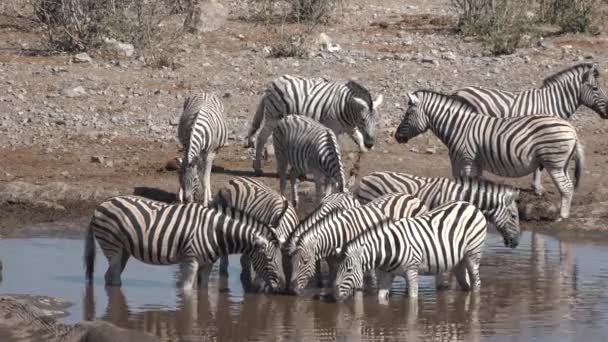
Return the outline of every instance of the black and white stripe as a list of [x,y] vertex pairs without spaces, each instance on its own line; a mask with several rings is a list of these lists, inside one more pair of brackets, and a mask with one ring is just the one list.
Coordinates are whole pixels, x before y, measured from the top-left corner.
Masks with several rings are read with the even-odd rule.
[[568,173],[568,163],[576,153],[575,186],[579,184],[583,165],[583,147],[573,126],[564,120],[549,116],[528,116],[512,118],[496,118],[477,114],[472,107],[463,102],[458,98],[427,90],[420,90],[410,95],[409,107],[395,134],[396,141],[404,143],[430,129],[449,149],[453,176],[481,177],[483,170],[505,177],[520,177],[531,173],[539,167],[545,167],[561,193],[561,204],[560,219],[568,217],[573,191],[573,186]]
[[[557,116],[568,121],[572,117],[578,108],[582,105],[592,109],[604,119],[608,119],[608,96],[597,80],[600,76],[598,65],[593,63],[582,63],[568,68],[546,78],[541,88],[531,89],[521,92],[515,93],[492,88],[476,86],[461,89],[453,93],[475,108],[478,113],[496,117],[512,117],[530,115],[548,115]],[[541,180],[541,170],[537,169],[533,174],[532,188],[537,195],[542,195],[543,191]]]
[[358,185],[353,192],[356,198],[362,203],[367,203],[383,195],[394,193],[405,193],[417,197],[426,205],[432,209],[450,201],[466,201],[476,206],[485,214],[489,222],[494,224],[503,237],[505,245],[514,248],[518,245],[520,233],[519,216],[516,200],[519,196],[519,191],[512,187],[483,179],[461,178],[438,178],[422,177],[396,172],[383,171],[372,173],[361,178]]
[[345,176],[340,154],[339,146],[335,134],[328,128],[310,118],[298,115],[290,115],[281,120],[273,131],[273,141],[277,163],[277,170],[280,180],[280,188],[281,194],[285,194],[287,179],[288,167],[291,166],[290,175],[292,202],[297,208],[298,202],[298,176],[303,176],[308,173],[313,173],[315,182],[317,201],[331,192],[346,192]]
[[[291,256],[291,274],[290,289],[297,294],[304,288],[315,273],[319,261],[332,256],[336,248],[343,246],[363,232],[385,221],[392,222],[403,217],[414,216],[426,211],[426,207],[417,198],[407,195],[396,194],[382,197],[361,207],[357,207],[342,211],[331,212],[301,235],[297,242],[295,250]],[[330,270],[333,264],[330,259]]]
[[[438,207],[427,213],[410,218],[406,218],[395,222],[385,221],[367,230],[348,243],[342,248],[335,251],[338,255],[338,266],[334,286],[335,299],[342,300],[352,294],[355,289],[362,287],[364,275],[373,270],[378,270],[380,291],[378,296],[388,296],[391,284],[395,275],[403,276],[407,280],[409,298],[418,297],[418,275],[439,274],[453,270],[462,287],[476,291],[480,288],[479,268],[483,244],[485,240],[487,223],[483,214],[474,206],[466,202],[451,202]],[[467,270],[472,280],[470,287],[466,278]]]
[[247,136],[247,147],[252,147],[255,134],[259,131],[255,145],[256,149],[255,159],[253,166],[256,173],[261,174],[261,159],[264,146],[279,121],[286,116],[294,114],[310,117],[333,130],[336,135],[348,132],[362,151],[373,146],[375,142],[375,130],[378,119],[377,109],[382,104],[382,95],[373,101],[368,90],[354,81],[334,81],[308,79],[297,76],[285,75],[274,80],[268,85],[264,95],[258,107]]
[[[183,156],[180,171],[180,189],[178,195],[179,201],[192,202],[195,198],[206,206],[211,199],[210,177],[213,160],[219,148],[226,144],[227,134],[225,123],[223,105],[217,96],[204,93],[200,95],[186,98],[184,102],[183,109],[178,126],[178,138],[183,147]],[[200,195],[196,193],[199,187],[201,191]]]
[[156,265],[181,264],[184,270],[182,288],[193,289],[198,272],[200,285],[206,287],[212,264],[221,256],[236,253],[243,253],[250,256],[254,269],[274,289],[282,288],[284,281],[281,253],[278,241],[272,230],[244,213],[231,208],[224,208],[225,213],[193,203],[189,204],[168,204],[134,196],[124,196],[114,198],[103,203],[96,208],[86,234],[85,253],[86,274],[88,281],[92,281],[95,256],[95,240],[97,240],[109,263],[105,277],[106,285],[121,286],[120,276],[128,260],[131,255],[143,262]]

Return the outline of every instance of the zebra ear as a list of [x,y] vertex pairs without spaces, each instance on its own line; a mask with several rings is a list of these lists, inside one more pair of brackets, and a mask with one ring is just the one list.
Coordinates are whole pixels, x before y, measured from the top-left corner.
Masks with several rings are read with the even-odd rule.
[[334,249],[334,253],[337,255],[340,255],[341,251],[342,253],[342,248],[340,247],[338,247]]
[[262,249],[266,249],[269,243],[269,241],[265,238],[261,236],[255,236],[253,240],[253,245],[258,248]]
[[373,109],[377,110],[382,103],[383,101],[383,95],[379,95],[375,101],[373,101]]
[[419,104],[419,100],[416,95],[412,93],[408,93],[407,96],[408,100],[408,104],[411,106],[417,105]]
[[507,204],[510,204],[517,201],[519,198],[520,193],[519,189],[514,189],[508,193],[505,198],[507,202]]
[[356,97],[354,97],[353,100],[358,103],[358,104],[364,108],[368,109],[368,110],[370,109],[367,102],[364,100],[360,98]]

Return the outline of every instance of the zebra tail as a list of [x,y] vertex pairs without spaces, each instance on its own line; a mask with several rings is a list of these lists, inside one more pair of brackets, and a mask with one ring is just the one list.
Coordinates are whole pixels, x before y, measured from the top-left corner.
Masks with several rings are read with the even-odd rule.
[[86,279],[89,284],[93,282],[93,278],[96,252],[94,232],[93,231],[93,222],[91,222],[86,231],[84,252],[84,256],[85,270]]
[[575,180],[574,185],[575,189],[577,189],[580,183],[581,178],[583,173],[584,165],[584,147],[580,141],[576,142],[575,150],[576,154],[575,167]]
[[255,114],[252,121],[251,126],[246,137],[247,141],[245,147],[247,148],[254,147],[254,136],[259,130],[262,122],[264,118],[265,110],[265,105],[267,100],[267,96],[265,95],[260,102],[258,106]]

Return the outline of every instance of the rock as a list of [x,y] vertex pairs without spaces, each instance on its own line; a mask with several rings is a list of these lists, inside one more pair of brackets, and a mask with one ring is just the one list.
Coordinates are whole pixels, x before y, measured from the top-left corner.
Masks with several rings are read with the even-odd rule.
[[341,46],[338,44],[331,44],[327,46],[327,51],[330,52],[337,52],[341,50]]
[[76,63],[92,63],[92,59],[88,54],[83,52],[78,54],[73,57],[73,62]]
[[65,88],[61,91],[62,95],[69,98],[73,98],[83,96],[87,94],[86,90],[81,86],[79,86],[72,88],[73,87]]
[[132,44],[120,42],[114,39],[109,39],[104,39],[104,44],[103,48],[106,50],[122,56],[131,57],[134,52],[134,47]]
[[433,154],[437,153],[437,151],[436,147],[429,147],[431,148],[427,148],[425,151],[426,154]]
[[519,205],[519,214],[521,220],[530,221],[548,220],[553,221],[559,217],[559,210],[555,203],[549,201],[542,198],[534,198],[530,195],[526,196],[519,195],[521,196]]
[[420,150],[416,147],[412,147],[411,149],[410,147],[410,152],[416,153],[420,153]]
[[195,34],[214,31],[222,27],[226,20],[228,15],[228,10],[221,4],[214,0],[200,0],[193,5],[184,22],[184,29],[188,32]]
[[317,39],[316,43],[325,49],[332,44],[331,39],[326,33],[322,32],[323,33],[320,33]]
[[449,60],[452,61],[456,59],[456,57],[454,53],[450,51],[451,52],[446,52],[441,55],[441,58],[445,60]]
[[175,158],[166,162],[164,168],[167,171],[178,171],[180,168],[181,161],[179,158]]
[[103,163],[105,159],[103,156],[92,156],[90,160],[92,161],[90,162],[97,163]]

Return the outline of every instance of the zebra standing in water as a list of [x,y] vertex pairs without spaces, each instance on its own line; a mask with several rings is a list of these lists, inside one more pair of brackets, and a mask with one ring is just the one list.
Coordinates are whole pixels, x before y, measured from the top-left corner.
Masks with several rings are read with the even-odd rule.
[[[599,84],[598,79],[600,75],[598,65],[594,63],[581,63],[561,71],[544,79],[542,87],[515,93],[486,87],[474,86],[457,90],[454,94],[460,97],[473,107],[478,113],[500,118],[533,115],[550,115],[559,117],[568,121],[582,104],[593,110],[603,119],[608,119],[608,96],[605,90]],[[543,189],[541,181],[541,170],[537,169],[533,176],[532,188],[537,195],[542,195]]]
[[285,194],[287,179],[288,166],[291,166],[290,174],[291,190],[293,206],[297,207],[299,201],[298,192],[298,177],[310,172],[314,174],[317,202],[323,197],[331,192],[346,192],[345,176],[338,143],[335,134],[328,128],[308,117],[297,115],[289,115],[280,121],[273,132],[273,141],[277,163],[277,173],[279,174],[281,195]]
[[[409,298],[418,298],[418,275],[437,274],[453,270],[462,288],[478,291],[480,287],[479,268],[483,244],[485,240],[487,223],[483,214],[474,206],[466,202],[449,202],[427,213],[395,222],[384,222],[362,233],[343,247],[337,249],[339,264],[334,285],[334,294],[337,300],[344,300],[357,288],[362,288],[364,274],[374,269],[379,270],[379,296],[388,296],[391,285],[395,275],[403,276],[407,281]],[[472,280],[470,287],[466,280],[467,270]]]
[[[237,177],[230,180],[227,185],[218,192],[214,201],[215,205],[219,207],[232,207],[249,215],[261,222],[268,224],[272,222],[278,222],[278,226],[268,226],[274,230],[280,245],[282,246],[299,222],[298,216],[293,206],[290,205],[286,198],[282,196],[259,180],[247,177]],[[248,257],[244,255],[241,259],[241,265],[243,269],[243,274],[245,279],[249,280],[249,264]],[[222,256],[220,260],[220,274],[228,276],[228,256]]]
[[225,145],[227,137],[224,115],[224,108],[222,102],[215,95],[206,93],[185,99],[182,112],[178,126],[178,138],[185,150],[180,169],[180,189],[178,195],[179,202],[192,202],[199,189],[199,182],[202,182],[201,193],[197,199],[206,207],[212,197],[210,182],[210,177],[213,161],[218,149]]
[[[409,195],[397,194],[392,194],[380,198],[362,207],[356,207],[340,212],[331,212],[327,216],[301,235],[296,244],[295,250],[291,256],[291,274],[290,289],[297,294],[306,286],[317,270],[319,261],[333,256],[335,249],[342,246],[363,232],[385,222],[391,222],[405,217],[414,216],[426,212],[426,206],[418,199]],[[330,275],[334,273],[331,269],[335,269],[333,260],[329,260],[330,268]]]
[[104,202],[97,207],[86,233],[84,255],[87,281],[92,282],[95,259],[95,240],[97,240],[109,263],[105,278],[106,285],[121,286],[120,277],[131,255],[143,262],[156,265],[181,264],[185,270],[181,284],[183,288],[188,290],[194,288],[198,273],[198,283],[206,288],[212,264],[223,255],[238,253],[244,253],[250,256],[254,269],[275,290],[283,287],[284,281],[280,248],[273,231],[244,213],[231,208],[224,208],[224,213],[195,203],[185,204],[167,204],[135,196],[120,196]]
[[349,133],[362,152],[374,146],[375,140],[375,130],[378,119],[377,110],[383,100],[381,94],[374,102],[368,90],[354,81],[345,82],[308,79],[296,76],[285,75],[274,80],[268,85],[264,95],[257,109],[247,136],[247,147],[254,147],[254,135],[259,131],[255,145],[256,151],[253,167],[257,175],[262,173],[261,160],[264,146],[279,121],[286,116],[295,114],[309,117],[332,129],[337,136],[343,133]]
[[477,114],[473,108],[458,98],[427,90],[419,90],[409,96],[409,107],[395,134],[395,139],[400,143],[404,143],[430,129],[448,148],[453,176],[480,177],[484,169],[502,177],[521,177],[531,173],[541,166],[549,172],[561,195],[560,220],[568,217],[573,193],[573,186],[568,173],[568,163],[576,153],[575,186],[579,184],[583,166],[583,147],[573,126],[564,120],[549,116],[528,116],[505,119],[486,116]]
[[403,173],[385,171],[383,172],[374,172],[366,176],[362,177],[353,193],[361,203],[367,203],[383,195],[394,193],[406,193],[418,198],[431,209],[450,201],[465,201],[474,205],[484,213],[489,221],[494,224],[503,237],[505,246],[514,248],[518,245],[520,233],[519,215],[516,201],[519,196],[519,191],[512,187],[483,179],[463,178],[432,178],[416,176]]

